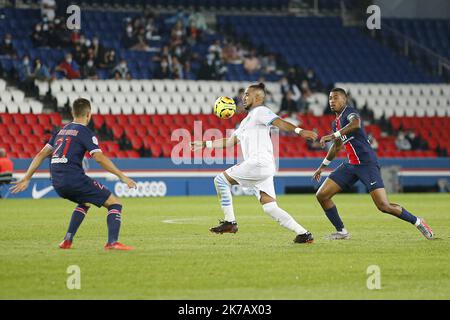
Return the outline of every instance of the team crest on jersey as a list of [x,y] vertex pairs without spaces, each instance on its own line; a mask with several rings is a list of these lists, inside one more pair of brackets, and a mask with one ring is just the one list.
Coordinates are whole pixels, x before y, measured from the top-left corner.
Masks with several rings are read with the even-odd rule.
[[98,145],[98,140],[94,135],[92,138],[92,142],[96,145]]

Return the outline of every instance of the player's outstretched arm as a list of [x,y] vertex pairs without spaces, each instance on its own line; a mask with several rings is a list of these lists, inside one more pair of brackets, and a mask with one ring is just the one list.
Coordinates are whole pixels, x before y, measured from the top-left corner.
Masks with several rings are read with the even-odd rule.
[[232,137],[222,139],[218,139],[211,141],[197,141],[191,142],[191,150],[194,151],[207,147],[208,148],[226,148],[231,147],[237,144],[239,142],[238,141],[237,137],[233,135]]
[[335,140],[328,152],[327,155],[319,167],[314,173],[313,175],[313,179],[317,181],[320,181],[321,175],[324,168],[328,166],[333,159],[334,159],[341,149],[342,149],[343,145],[341,140]]
[[122,171],[118,169],[110,159],[101,152],[95,152],[92,156],[96,162],[106,170],[111,173],[115,175],[130,188],[134,188],[137,186],[136,185],[135,181],[124,175]]
[[337,131],[333,134],[327,135],[322,137],[320,141],[320,144],[324,147],[326,143],[325,142],[338,140],[340,137],[351,133],[361,128],[361,121],[359,117],[355,115],[347,125],[343,128],[341,130]]
[[17,182],[13,182],[15,185],[12,187],[10,189],[13,194],[26,190],[29,184],[29,182],[36,170],[39,168],[43,161],[53,153],[53,149],[50,146],[46,145],[41,150],[34,158],[29,167],[25,175],[21,180]]
[[286,121],[280,118],[276,118],[271,124],[277,127],[281,130],[287,132],[294,132],[300,136],[306,139],[310,140],[315,141],[318,137],[317,133],[313,131],[307,130],[297,127],[289,122]]

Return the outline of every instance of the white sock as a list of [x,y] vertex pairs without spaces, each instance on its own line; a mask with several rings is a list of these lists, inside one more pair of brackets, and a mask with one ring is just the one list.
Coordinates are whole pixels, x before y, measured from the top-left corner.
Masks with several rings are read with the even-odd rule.
[[417,217],[417,219],[414,225],[416,226],[416,227],[420,225],[421,221],[419,217]]
[[292,216],[290,216],[287,212],[280,208],[278,206],[276,202],[271,202],[263,205],[263,210],[275,220],[282,226],[298,234],[304,234],[308,231],[295,221]]
[[221,174],[215,177],[214,182],[224,215],[224,220],[230,222],[235,222],[235,217],[232,202],[231,185],[222,172]]

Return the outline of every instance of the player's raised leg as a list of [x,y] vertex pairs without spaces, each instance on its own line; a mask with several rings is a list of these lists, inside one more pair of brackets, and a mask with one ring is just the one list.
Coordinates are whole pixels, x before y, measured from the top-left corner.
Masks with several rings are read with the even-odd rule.
[[316,193],[316,197],[318,201],[323,209],[327,217],[336,229],[337,232],[330,235],[327,237],[331,240],[345,240],[350,238],[350,234],[348,232],[345,228],[343,223],[340,217],[336,206],[332,200],[332,197],[336,194],[342,191],[342,189],[336,182],[329,178],[327,178]]
[[288,213],[279,207],[278,206],[276,200],[265,192],[260,190],[260,202],[263,208],[264,212],[270,216],[282,226],[296,233],[296,237],[294,240],[295,243],[312,243],[314,239],[311,233],[309,232],[302,226]]
[[221,207],[224,213],[224,220],[222,220],[218,226],[210,228],[211,232],[220,234],[225,233],[236,233],[238,229],[234,213],[231,190],[231,186],[238,183],[233,179],[225,172],[223,172],[214,178],[214,182],[219,199]]
[[417,217],[410,213],[406,209],[399,205],[394,203],[390,203],[388,199],[387,194],[384,188],[379,188],[369,192],[374,202],[377,207],[381,212],[390,214],[400,219],[408,222],[415,225],[420,232],[429,240],[433,239],[434,235],[432,230],[423,218]]
[[127,246],[122,244],[118,242],[120,228],[121,226],[121,222],[122,206],[118,198],[111,194],[109,198],[106,201],[103,206],[108,209],[107,219],[108,233],[108,241],[105,246],[104,245],[105,250],[132,250],[134,247]]
[[79,227],[83,221],[90,207],[84,204],[78,204],[76,208],[74,209],[66,235],[62,243],[58,246],[62,249],[70,249],[72,245],[73,239]]

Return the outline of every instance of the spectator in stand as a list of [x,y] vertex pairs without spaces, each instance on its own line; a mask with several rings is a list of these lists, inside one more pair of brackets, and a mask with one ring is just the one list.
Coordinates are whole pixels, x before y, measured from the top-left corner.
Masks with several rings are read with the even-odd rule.
[[47,66],[43,64],[42,64],[40,59],[35,59],[34,64],[34,77],[36,80],[43,81],[50,81],[52,80],[52,76]]
[[322,86],[320,82],[316,76],[313,69],[308,69],[306,73],[306,79],[312,92],[318,92],[323,90]]
[[126,60],[125,59],[121,59],[121,60],[117,66],[113,69],[113,74],[117,73],[118,72],[120,76],[121,79],[125,79],[127,77],[127,73],[129,73],[129,71]]
[[14,165],[12,161],[7,157],[6,151],[4,148],[0,148],[0,174],[3,175],[8,174],[12,174]]
[[105,53],[105,49],[103,45],[100,44],[99,39],[96,35],[92,39],[92,45],[91,47],[93,51],[94,55],[94,60],[98,65],[101,56],[102,57],[103,57]]
[[158,79],[167,79],[171,78],[171,69],[169,64],[168,59],[165,55],[159,63],[155,73],[155,78]]
[[208,29],[205,17],[200,11],[198,6],[196,6],[193,11],[188,18],[188,24],[193,23],[194,26],[202,33],[207,31]]
[[265,56],[261,59],[261,68],[263,73],[267,74],[271,74],[276,72],[277,71],[277,67],[276,58],[274,54],[269,54],[271,55]]
[[302,99],[305,104],[306,102],[306,101],[312,94],[312,92],[309,86],[309,84],[307,80],[303,80],[301,83],[300,87],[302,94]]
[[238,64],[242,64],[242,61],[238,53],[237,46],[231,41],[227,41],[229,42],[226,42],[222,50],[222,56],[223,60],[225,63]]
[[57,17],[54,20],[53,33],[52,38],[53,36],[53,41],[54,47],[66,47],[70,45],[71,43],[71,35],[67,29],[66,27],[65,20],[61,18]]
[[225,76],[227,71],[227,67],[224,65],[222,60],[217,53],[216,53],[214,58],[212,62],[213,71],[213,75],[212,75],[214,80],[223,80]]
[[73,55],[69,53],[65,55],[65,59],[55,68],[55,71],[62,72],[65,78],[70,79],[76,79],[80,78],[80,73],[78,64],[73,60],[72,56]]
[[56,0],[41,0],[41,14],[42,18],[46,18],[49,21],[53,21],[55,18],[55,14],[57,6],[56,4]]
[[147,41],[146,35],[146,31],[144,27],[139,27],[137,30],[136,35],[135,37],[136,41],[135,45],[131,48],[132,50],[141,51],[149,51],[150,49],[146,41]]
[[407,133],[406,139],[410,142],[411,148],[411,150],[425,150],[428,148],[416,134],[413,130],[409,130],[408,135]]
[[18,71],[18,78],[20,83],[20,87],[27,93],[29,93],[33,90],[34,86],[34,76],[32,68],[29,57],[28,55],[25,55],[22,60],[22,64],[19,67],[17,71]]
[[196,44],[200,36],[200,30],[196,27],[194,22],[192,21],[191,21],[188,26],[186,34],[187,36],[187,41],[191,46]]
[[208,50],[209,54],[217,54],[221,59],[222,57],[222,48],[221,43],[219,39],[217,39],[209,46]]
[[288,77],[284,77],[280,80],[282,96],[282,102],[280,112],[298,112],[300,99],[301,99],[301,92],[297,85],[295,84],[293,80],[288,80]]
[[35,26],[31,36],[33,44],[36,47],[46,46],[47,44],[47,40],[42,29],[42,25],[41,23],[37,23]]
[[171,46],[174,47],[182,44],[186,35],[185,29],[181,20],[179,20],[174,26],[171,31]]
[[99,64],[99,67],[105,69],[109,70],[113,69],[116,65],[116,59],[115,50],[111,49],[107,51],[106,51],[104,55]]
[[237,95],[232,99],[235,101],[237,108],[238,111],[243,111],[244,109],[243,102],[245,90],[244,88],[239,88]]
[[12,42],[12,38],[11,34],[7,33],[6,35],[5,33],[4,39],[0,46],[0,56],[2,55],[7,56],[11,58],[15,58],[17,54]]
[[82,66],[81,73],[82,78],[85,79],[97,80],[98,78],[97,71],[95,65],[95,63],[93,57],[92,57],[90,58],[89,58],[84,66]]
[[175,55],[172,59],[172,65],[173,75],[173,79],[184,79],[184,73],[183,66],[180,62],[176,56]]
[[397,149],[401,151],[407,151],[411,150],[411,145],[407,138],[406,137],[403,131],[398,132],[398,136],[395,142],[396,144]]
[[85,64],[87,57],[87,53],[82,47],[80,43],[76,43],[78,44],[75,44],[74,49],[72,52],[72,55],[74,60],[78,65],[82,66]]
[[252,74],[261,69],[260,61],[256,55],[256,51],[255,50],[251,50],[253,51],[244,59],[244,63],[243,66],[245,70],[248,74]]
[[379,147],[378,141],[376,139],[372,134],[368,134],[368,140],[373,150],[377,151]]
[[351,93],[349,90],[347,93],[347,104],[352,107],[356,109],[357,109],[358,105],[357,107],[357,103],[356,101],[351,94]]
[[136,45],[137,43],[138,42],[134,32],[133,31],[133,25],[130,23],[129,23],[126,28],[125,32],[122,38],[122,42],[123,46],[127,49],[130,49]]

